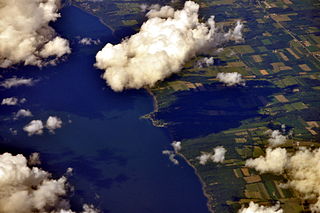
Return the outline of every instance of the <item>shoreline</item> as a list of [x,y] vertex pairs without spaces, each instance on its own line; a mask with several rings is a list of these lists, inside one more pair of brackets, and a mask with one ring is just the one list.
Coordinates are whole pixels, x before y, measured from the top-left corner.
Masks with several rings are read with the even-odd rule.
[[[140,118],[145,119],[147,119],[151,121],[153,126],[161,128],[165,128],[167,127],[166,123],[163,123],[157,120],[153,117],[154,113],[159,111],[158,102],[155,95],[152,93],[151,89],[147,87],[148,88],[144,88],[151,97],[152,97],[153,101],[153,111],[147,114],[140,117]],[[207,206],[207,210],[211,213],[215,213],[210,204],[213,201],[209,194],[205,191],[206,185],[198,173],[196,168],[191,164],[184,155],[180,153],[175,153],[178,155],[183,158],[186,163],[193,169],[194,173],[197,177],[200,182],[203,195],[204,195],[207,200],[206,204]],[[70,1],[66,1],[65,5],[62,6],[73,6],[79,9],[84,12],[89,14],[97,18],[98,18],[99,22],[108,28],[112,31],[112,35],[115,36],[114,34],[116,30],[103,21],[104,20],[90,11],[88,11],[78,5],[74,4]]]
[[[194,173],[197,177],[200,182],[203,194],[206,198],[207,199],[207,203],[206,203],[208,211],[211,213],[215,213],[215,211],[211,208],[211,204],[210,203],[214,201],[206,191],[206,189],[205,191],[206,185],[197,171],[196,167],[193,166],[190,161],[188,161],[186,157],[182,154],[178,152],[175,153],[182,158],[183,158],[186,163],[193,169]],[[166,125],[164,124],[160,126],[159,125],[155,119],[152,115],[154,112],[158,112],[159,111],[158,104],[158,100],[157,100],[155,95],[151,92],[150,88],[145,88],[149,95],[151,95],[151,96],[153,100],[153,111],[143,116],[142,117],[142,118],[147,119],[149,119],[155,127],[167,128],[166,127]]]
[[73,6],[79,9],[84,12],[89,14],[97,18],[98,18],[99,22],[103,25],[104,25],[109,29],[112,31],[112,35],[115,36],[114,34],[116,30],[111,26],[104,22],[103,19],[96,15],[90,11],[88,11],[78,5],[74,4],[71,2],[67,1],[66,3],[67,4],[62,6]]
[[202,179],[197,171],[196,167],[193,166],[190,161],[188,161],[186,157],[182,154],[178,152],[176,154],[182,158],[183,158],[186,163],[193,169],[195,174],[198,178],[201,184],[202,188],[203,195],[207,198],[207,207],[209,212],[211,213],[215,213],[215,212],[211,207],[210,202],[213,202],[213,198],[212,200],[210,196],[205,190],[206,185],[205,183]]

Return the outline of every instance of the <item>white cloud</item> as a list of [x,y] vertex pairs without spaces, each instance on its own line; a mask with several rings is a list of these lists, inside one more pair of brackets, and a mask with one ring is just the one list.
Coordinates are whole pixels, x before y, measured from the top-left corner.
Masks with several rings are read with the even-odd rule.
[[284,168],[287,162],[287,154],[286,149],[280,148],[272,149],[267,147],[266,152],[266,156],[261,156],[258,158],[252,159],[248,159],[246,162],[246,166],[249,167],[254,168],[258,171],[262,173],[270,172],[282,174],[284,170]]
[[218,147],[214,148],[214,154],[211,158],[212,161],[218,163],[218,162],[222,163],[224,161],[225,157],[226,150],[225,148],[221,146],[216,146]]
[[0,84],[1,86],[6,88],[8,89],[14,87],[22,86],[23,85],[27,86],[31,86],[36,82],[31,78],[21,78],[14,77],[7,79]]
[[39,153],[35,152],[36,153],[32,153],[29,157],[28,161],[28,165],[32,166],[36,165],[40,165],[41,164],[40,157]]
[[223,162],[225,158],[225,154],[227,150],[222,146],[218,146],[213,149],[213,153],[208,153],[202,152],[202,154],[196,158],[198,159],[200,164],[203,165],[204,165],[211,160],[212,162],[219,163],[219,162],[221,163]]
[[85,38],[80,39],[79,42],[80,44],[85,45],[97,45],[101,43],[101,41],[99,39],[95,40],[94,39],[85,37]]
[[273,149],[267,148],[266,158],[261,156],[259,158],[246,160],[246,166],[254,168],[258,171],[262,173],[270,172],[278,174],[281,173],[285,173],[288,179],[288,183],[281,185],[284,187],[290,187],[296,190],[303,195],[305,199],[316,199],[316,203],[315,203],[310,206],[312,212],[320,212],[320,148],[315,149],[312,151],[306,148],[302,148],[295,153],[291,154],[287,154],[286,148],[279,148]]
[[179,161],[175,159],[175,153],[172,151],[168,150],[164,150],[163,149],[162,154],[167,155],[169,156],[169,160],[176,165],[180,164],[179,163]]
[[236,72],[231,72],[233,73],[218,73],[217,78],[218,78],[220,82],[222,82],[228,86],[241,85],[245,85],[245,83],[243,79],[242,78],[241,74]]
[[208,67],[214,64],[214,60],[213,57],[206,57],[198,61],[197,62],[197,67],[201,68],[206,67]]
[[212,155],[211,153],[203,153],[198,157],[196,158],[199,159],[199,163],[202,165],[204,165],[211,159]]
[[52,133],[54,133],[55,129],[60,128],[62,127],[62,123],[61,119],[55,116],[49,116],[49,118],[47,120],[46,124],[46,128]]
[[245,208],[246,207],[242,207],[238,212],[239,213],[283,213],[283,211],[280,207],[280,204],[278,203],[274,206],[263,206],[255,203],[251,201],[249,204],[249,207]]
[[[58,179],[51,178],[51,174],[37,167],[29,167],[27,164],[27,159],[22,155],[13,155],[9,153],[0,154],[0,212],[5,213],[28,213],[32,212],[53,213],[75,213],[69,209],[69,201],[64,199],[68,191],[68,186],[66,177],[62,177]],[[84,204],[82,213],[97,213],[98,211],[91,205]]]
[[56,129],[61,128],[63,123],[61,119],[55,116],[49,116],[46,122],[45,127],[41,120],[33,120],[22,129],[27,132],[28,132],[28,135],[31,136],[35,134],[37,135],[41,135],[43,133],[43,129],[46,128],[50,131],[49,132],[54,134]]
[[282,135],[282,134],[279,130],[275,130],[270,133],[270,138],[268,140],[269,144],[271,147],[275,147],[281,145],[285,143],[287,139],[287,136]]
[[21,63],[25,65],[30,65],[43,66],[49,63],[54,64],[57,58],[45,60],[50,56],[60,57],[71,52],[68,41],[58,36],[53,28],[49,26],[49,23],[57,20],[61,16],[58,12],[60,5],[60,0],[2,0],[0,10],[0,67],[5,68],[9,67],[15,64]]
[[22,129],[27,132],[29,136],[31,136],[35,134],[37,135],[41,135],[43,132],[43,128],[44,128],[43,124],[41,120],[33,120]]
[[242,28],[242,24],[238,21],[236,28],[226,33],[218,31],[215,27],[214,17],[209,18],[206,23],[200,23],[198,16],[199,5],[191,1],[186,1],[183,9],[174,11],[172,8],[167,6],[153,9],[146,15],[150,17],[141,27],[140,32],[122,41],[122,43],[115,45],[108,43],[102,50],[97,53],[95,66],[105,71],[102,76],[114,91],[121,91],[125,89],[138,89],[147,86],[153,86],[156,82],[160,81],[181,70],[185,62],[197,54],[213,49],[225,42],[231,40],[239,40],[239,32]]
[[14,97],[9,97],[11,98],[6,98],[2,100],[1,105],[6,105],[13,106],[18,104],[18,99]]
[[19,111],[14,114],[14,119],[16,120],[20,118],[21,117],[29,117],[33,116],[30,110],[26,109],[20,109]]
[[180,151],[182,147],[181,146],[181,142],[179,141],[175,141],[170,144],[173,146],[173,147],[176,153]]

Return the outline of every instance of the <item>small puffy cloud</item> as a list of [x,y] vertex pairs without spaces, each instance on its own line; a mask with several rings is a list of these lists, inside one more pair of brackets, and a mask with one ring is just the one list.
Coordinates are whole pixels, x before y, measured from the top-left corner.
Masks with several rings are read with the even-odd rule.
[[11,98],[6,98],[2,100],[1,105],[7,105],[12,106],[16,105],[20,103],[21,104],[26,102],[27,100],[24,98],[23,98],[19,100],[20,99],[13,97],[9,97]]
[[180,151],[182,147],[181,146],[181,142],[179,141],[175,141],[170,144],[173,146],[174,150],[176,153]]
[[13,87],[24,86],[22,85],[27,86],[31,86],[36,82],[31,78],[23,78],[11,77],[13,78],[9,78],[4,81],[0,83],[1,86],[8,89]]
[[211,159],[212,155],[211,153],[203,153],[198,157],[197,158],[199,159],[199,163],[202,165],[204,165]]
[[17,135],[18,133],[19,132],[15,129],[11,128],[9,128],[10,133],[13,135]]
[[147,14],[148,19],[141,27],[140,31],[136,34],[116,45],[109,43],[100,51],[96,54],[96,62],[95,66],[100,69],[104,70],[102,77],[106,80],[107,84],[115,91],[122,91],[125,89],[139,89],[146,86],[153,87],[157,81],[161,81],[175,73],[179,73],[185,62],[198,54],[216,49],[220,45],[231,40],[238,40],[243,26],[240,22],[237,22],[236,27],[228,32],[223,32],[215,27],[215,22],[213,16],[208,19],[206,23],[200,23],[198,15],[199,5],[192,1],[186,1],[183,10],[175,10],[169,6],[159,7],[154,6]]
[[287,139],[287,136],[283,135],[279,130],[275,130],[271,132],[270,133],[270,138],[268,140],[270,146],[273,147],[279,146],[285,143]]
[[201,68],[206,67],[208,67],[214,64],[214,60],[213,57],[206,57],[198,61],[197,62],[197,67]]
[[[18,213],[41,212],[45,213],[49,212],[54,213],[76,213],[69,208],[69,201],[64,199],[68,191],[68,186],[66,177],[62,177],[58,179],[53,179],[50,173],[37,167],[28,167],[27,160],[22,154],[14,155],[8,153],[0,154],[0,212],[5,213]],[[100,212],[91,205],[84,204],[82,213],[95,213]]]
[[272,149],[267,147],[266,152],[266,156],[261,156],[258,158],[253,159],[249,159],[247,160],[245,165],[248,167],[254,168],[258,171],[262,173],[272,172],[275,173],[279,173],[279,174],[283,173],[285,166],[287,162],[287,153],[286,149],[280,148]]
[[227,150],[222,146],[218,146],[213,149],[213,153],[207,153],[203,152],[199,157],[196,158],[198,159],[200,164],[203,165],[204,165],[211,160],[213,162],[217,163],[221,163],[223,162],[225,158],[225,154]]
[[85,37],[85,38],[80,39],[79,42],[80,44],[85,45],[97,45],[101,43],[101,41],[99,39],[95,40],[94,39]]
[[20,109],[19,111],[14,114],[14,119],[16,120],[22,117],[29,117],[33,116],[30,110],[26,109]]
[[45,127],[52,133],[54,133],[55,129],[61,128],[62,126],[62,120],[59,118],[55,116],[49,116],[49,117],[46,122],[46,126]]
[[18,99],[14,97],[9,97],[11,98],[6,98],[2,100],[1,105],[6,105],[13,106],[18,104]]
[[274,206],[263,206],[255,203],[251,201],[249,204],[249,207],[243,207],[237,212],[240,213],[283,213],[283,211],[280,207],[280,204],[278,203]]
[[39,165],[41,164],[40,157],[39,153],[35,152],[36,153],[32,153],[29,157],[28,161],[28,165],[32,166]]
[[214,149],[214,153],[212,157],[211,158],[212,161],[218,163],[218,162],[222,163],[224,161],[225,157],[226,149],[224,147],[220,146],[219,146],[215,148]]
[[41,120],[33,120],[22,129],[27,132],[29,136],[36,135],[41,135],[43,132],[43,128],[44,128],[43,124]]
[[169,160],[176,165],[180,164],[179,163],[179,161],[175,159],[175,155],[174,151],[167,150],[163,150],[162,153],[162,154],[167,155],[169,156]]
[[245,83],[243,79],[242,78],[241,74],[236,72],[231,72],[233,73],[218,73],[217,78],[219,81],[227,85],[228,86],[241,85],[245,85]]
[[68,54],[71,53],[71,50],[70,50],[68,41],[59,37],[55,37],[54,39],[45,44],[43,48],[40,53],[40,55],[44,58],[48,58],[46,57],[53,56],[60,57],[64,55],[64,54]]
[[55,31],[49,24],[49,23],[57,20],[60,16],[58,12],[60,5],[60,0],[1,0],[0,17],[1,22],[0,29],[0,67],[5,68],[21,63],[25,65],[30,65],[43,66],[49,64],[55,64],[57,59],[63,55],[71,52],[68,41],[56,35]]

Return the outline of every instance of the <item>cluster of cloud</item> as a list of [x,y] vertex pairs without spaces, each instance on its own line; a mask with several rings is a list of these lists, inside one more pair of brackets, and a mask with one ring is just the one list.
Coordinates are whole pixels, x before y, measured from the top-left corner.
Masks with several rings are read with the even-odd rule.
[[13,78],[9,78],[4,81],[0,83],[1,86],[7,89],[9,89],[13,87],[24,86],[31,86],[35,84],[33,83],[37,82],[31,78],[23,78],[11,77]]
[[181,70],[185,62],[197,54],[211,50],[224,43],[231,40],[238,41],[242,39],[242,35],[241,30],[244,26],[238,21],[235,28],[226,32],[219,31],[215,26],[214,16],[210,17],[206,23],[201,23],[198,17],[199,5],[191,1],[186,1],[183,10],[175,10],[169,6],[151,9],[147,14],[148,19],[141,27],[140,31],[136,34],[116,45],[108,43],[96,56],[96,67],[105,71],[102,76],[114,91],[121,91],[125,89],[138,89],[147,86],[154,86],[156,82],[160,81]]
[[49,22],[56,21],[60,16],[58,10],[60,6],[60,0],[2,0],[0,7],[0,68],[6,68],[15,64],[22,63],[25,65],[35,65],[40,67],[49,64],[55,64],[58,58],[71,52],[68,41],[58,36],[53,28],[49,26]]
[[213,149],[213,153],[207,153],[203,152],[199,157],[196,158],[198,159],[200,164],[203,165],[204,165],[210,160],[216,163],[221,163],[223,162],[225,158],[225,154],[227,150],[222,146],[218,146]]
[[249,204],[249,207],[243,207],[237,212],[240,213],[283,213],[283,211],[280,207],[280,204],[278,203],[274,206],[266,207],[268,206],[263,206],[255,203],[251,201]]
[[10,97],[8,98],[4,98],[1,103],[1,105],[15,106],[16,105],[20,103],[21,103],[21,104],[26,102],[26,100],[27,99],[23,98],[19,100],[18,98],[14,97]]
[[199,68],[208,67],[214,64],[214,60],[213,57],[206,57],[202,59],[198,61],[197,60],[197,65],[195,65]]
[[162,154],[170,156],[169,157],[169,159],[173,164],[178,165],[179,163],[180,162],[176,159],[175,158],[175,152],[170,150],[164,150],[163,149]]
[[180,164],[179,163],[179,162],[176,158],[175,160],[176,153],[177,153],[182,149],[181,144],[181,142],[179,141],[173,141],[171,144],[174,150],[175,151],[169,150],[164,150],[163,149],[162,154],[167,155],[169,156],[169,160],[176,165]]
[[86,38],[81,38],[79,41],[80,44],[85,45],[97,45],[101,43],[101,41],[99,39],[95,40],[94,39],[85,37]]
[[312,212],[320,212],[320,147],[313,150],[301,147],[303,148],[292,154],[289,154],[285,148],[278,148],[272,149],[268,147],[267,152],[265,157],[261,156],[255,159],[250,159],[246,161],[246,166],[249,167],[254,168],[261,173],[271,172],[272,173],[281,174],[285,173],[288,178],[288,183],[281,185],[284,187],[290,187],[296,190],[301,193],[304,197],[304,199],[317,199],[316,203],[311,205],[310,208]]
[[47,120],[45,126],[41,120],[33,120],[22,129],[27,132],[29,136],[35,135],[39,135],[43,134],[44,127],[45,129],[46,127],[49,131],[49,132],[54,134],[56,129],[61,128],[62,126],[62,120],[59,118],[55,116],[49,116]]
[[4,98],[1,103],[1,105],[4,105],[13,106],[18,104],[18,99],[14,97],[9,97],[11,98]]
[[242,85],[244,86],[245,85],[245,81],[242,79],[242,75],[241,74],[236,72],[231,72],[233,73],[218,73],[217,75],[217,79],[221,82],[227,85],[227,86]]
[[[38,165],[39,161],[39,154],[34,154],[32,158],[36,158],[34,159],[29,158],[29,162],[22,154],[14,155],[8,153],[0,154],[0,212],[5,213],[27,213],[31,212],[54,213],[75,213],[70,208],[69,201],[62,198],[67,195],[68,189],[67,179],[64,176],[58,179],[51,178],[51,174],[37,167],[29,167],[28,164],[32,165],[36,159]],[[100,212],[91,205],[84,204],[82,213],[95,213]]]

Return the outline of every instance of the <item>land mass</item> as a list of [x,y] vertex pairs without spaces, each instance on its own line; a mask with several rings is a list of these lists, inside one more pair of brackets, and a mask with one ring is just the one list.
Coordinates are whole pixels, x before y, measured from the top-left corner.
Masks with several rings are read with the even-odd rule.
[[[278,187],[287,180],[285,175],[260,174],[253,169],[245,167],[245,161],[250,158],[264,156],[268,143],[269,136],[266,132],[280,129],[289,139],[281,146],[293,153],[301,147],[320,147],[320,101],[319,97],[320,83],[320,39],[319,18],[316,14],[319,10],[319,3],[315,1],[279,0],[254,1],[250,0],[220,0],[216,1],[198,0],[201,6],[201,16],[205,19],[214,14],[221,29],[233,26],[238,19],[245,24],[243,43],[229,43],[207,54],[192,59],[186,64],[181,72],[147,90],[153,96],[155,111],[144,117],[150,118],[155,126],[167,128],[173,140],[182,141],[182,148],[179,153],[195,171],[203,185],[203,191],[208,200],[208,208],[213,212],[235,212],[243,205],[252,201],[265,205],[272,205],[279,200],[285,212],[308,212],[310,200],[303,200],[300,194],[292,189]],[[74,0],[72,3],[99,17],[109,26],[121,33],[125,29],[137,30],[145,19],[140,9],[140,4],[149,3],[170,4],[175,7],[180,7],[184,2],[155,1],[151,2],[135,1],[108,1],[94,2],[86,0]],[[210,163],[202,166],[197,158],[203,152],[211,152],[217,145],[223,145],[227,150],[226,159],[222,164]],[[228,87],[217,80],[216,75],[222,72],[239,72],[247,84]],[[197,66],[204,57],[213,59],[215,63],[208,66]]]

